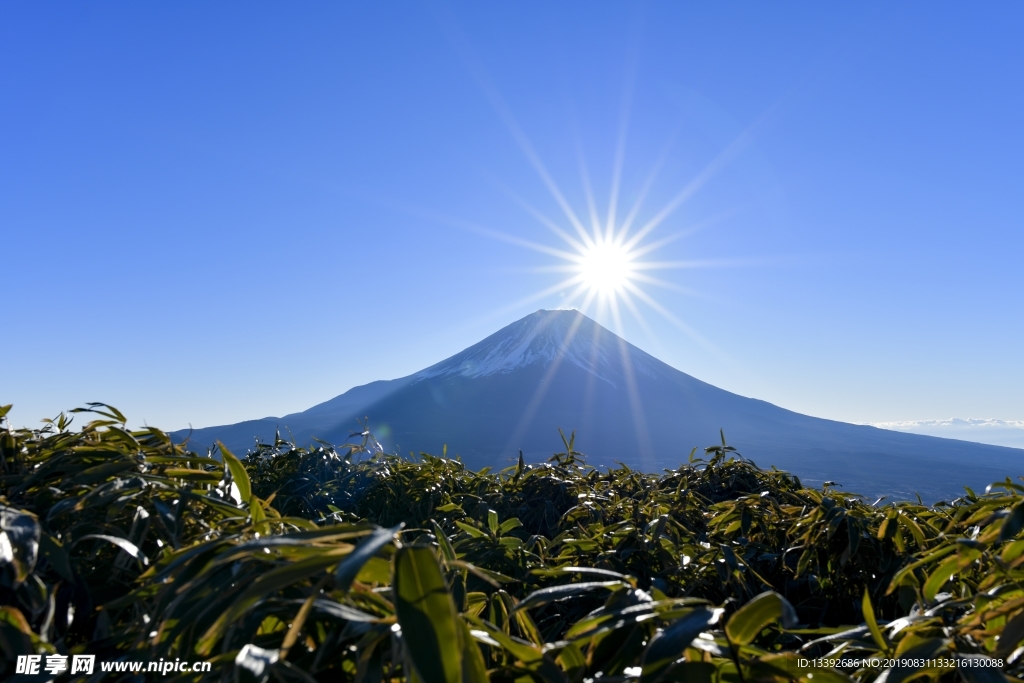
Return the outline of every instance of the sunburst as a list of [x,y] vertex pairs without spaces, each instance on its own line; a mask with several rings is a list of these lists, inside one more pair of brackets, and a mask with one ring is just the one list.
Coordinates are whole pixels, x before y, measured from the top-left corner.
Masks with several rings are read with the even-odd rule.
[[610,297],[621,293],[634,275],[634,257],[630,250],[623,245],[614,241],[601,240],[588,247],[580,256],[578,267],[582,282],[589,290],[600,296]]
[[568,245],[560,247],[527,240],[519,236],[433,214],[431,218],[558,258],[558,262],[531,269],[540,272],[565,271],[563,280],[512,303],[490,311],[486,318],[499,317],[561,293],[563,306],[579,308],[585,314],[592,306],[598,308],[598,318],[609,312],[616,332],[623,334],[621,309],[626,308],[649,336],[654,336],[642,313],[641,307],[662,317],[708,351],[724,359],[721,351],[658,301],[651,292],[652,287],[690,296],[698,293],[652,275],[652,271],[746,265],[750,259],[652,261],[647,258],[675,240],[723,217],[712,218],[699,225],[676,226],[673,233],[648,242],[652,234],[666,223],[745,148],[771,108],[738,135],[660,207],[641,222],[645,202],[672,153],[680,127],[668,136],[668,141],[639,186],[631,207],[623,215],[620,210],[633,90],[640,47],[639,32],[632,35],[627,61],[606,213],[599,216],[578,127],[573,129],[586,204],[582,213],[567,198],[473,48],[468,38],[453,21],[444,24],[471,76],[563,215],[556,221],[509,192],[526,210]]
[[[556,262],[532,269],[539,272],[563,272],[564,279],[505,307],[490,311],[489,317],[500,316],[561,293],[564,306],[576,308],[586,315],[595,306],[599,317],[609,312],[613,327],[620,336],[626,386],[641,454],[650,454],[644,426],[644,413],[624,340],[622,308],[626,308],[647,335],[654,337],[639,304],[665,319],[707,350],[721,357],[723,353],[663,305],[648,290],[653,287],[685,294],[694,294],[675,283],[653,276],[651,271],[728,266],[725,260],[656,261],[648,259],[668,244],[718,219],[699,225],[676,226],[672,233],[652,240],[651,235],[737,155],[751,137],[754,125],[742,133],[644,222],[638,222],[645,201],[672,149],[671,141],[644,180],[629,211],[620,221],[618,210],[623,174],[633,77],[629,77],[623,99],[607,210],[603,219],[599,215],[581,145],[577,145],[589,226],[585,225],[541,159],[542,158],[464,39],[460,41],[467,65],[484,94],[560,210],[562,217],[555,221],[512,192],[508,193],[565,244],[558,246],[533,241],[478,225],[441,218],[444,222],[557,258]],[[512,447],[537,409],[562,359],[559,355],[546,371],[507,446]],[[568,344],[579,330],[579,318],[566,335]]]
[[[502,241],[555,257],[555,262],[532,268],[533,272],[562,272],[566,277],[552,285],[492,312],[492,317],[521,309],[525,306],[561,294],[563,307],[571,307],[610,321],[617,334],[623,334],[623,308],[647,334],[654,335],[642,311],[647,310],[664,319],[712,354],[722,357],[722,352],[655,297],[654,290],[670,291],[677,295],[700,295],[670,280],[655,276],[653,272],[739,265],[750,259],[717,259],[659,260],[655,258],[669,244],[721,220],[728,212],[696,223],[681,224],[672,218],[735,155],[747,133],[735,140],[660,207],[648,213],[643,207],[673,146],[671,140],[645,179],[624,217],[617,216],[624,155],[621,148],[616,156],[607,212],[600,216],[582,151],[578,149],[582,184],[586,201],[586,213],[578,213],[548,170],[537,151],[508,112],[506,121],[516,141],[561,213],[558,219],[546,214],[499,181],[493,181],[540,224],[546,227],[562,244],[542,243],[463,221],[441,220]],[[668,234],[655,232],[665,227],[672,228]]]
[[661,260],[653,259],[663,247],[704,225],[684,225],[660,239],[650,239],[651,234],[668,218],[680,202],[673,200],[673,204],[655,213],[653,218],[636,230],[632,229],[646,191],[642,193],[625,218],[619,224],[610,211],[606,220],[600,220],[594,210],[588,182],[584,184],[591,209],[589,226],[585,226],[554,183],[549,181],[548,186],[564,213],[565,225],[545,215],[520,197],[511,194],[529,213],[560,239],[562,246],[540,243],[478,226],[470,227],[476,232],[556,258],[554,263],[533,268],[534,272],[556,272],[564,275],[562,280],[506,307],[510,310],[562,293],[562,305],[600,316],[609,315],[616,332],[622,334],[624,308],[647,333],[651,331],[642,309],[646,308],[668,321],[704,347],[714,347],[655,297],[652,289],[668,290],[685,295],[694,293],[671,281],[655,276],[652,271],[689,269],[723,265],[725,261],[691,260]]

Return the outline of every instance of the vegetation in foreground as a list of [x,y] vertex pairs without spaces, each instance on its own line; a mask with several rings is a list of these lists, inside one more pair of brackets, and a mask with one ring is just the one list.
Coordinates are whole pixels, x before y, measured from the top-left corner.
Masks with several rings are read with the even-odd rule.
[[938,680],[999,681],[1024,675],[1024,486],[1008,480],[939,505],[868,503],[852,493],[804,488],[796,477],[746,461],[722,443],[660,475],[590,468],[570,440],[549,462],[473,473],[456,460],[422,454],[415,461],[375,452],[368,433],[359,445],[304,450],[282,441],[259,445],[242,460],[224,450],[221,460],[189,452],[155,428],[131,432],[117,409],[93,403],[94,421],[74,431],[66,414],[33,431],[0,426],[0,615],[1,679],[11,675],[15,654],[89,653],[105,660],[211,660],[212,673],[179,675],[179,680],[396,681],[433,683],[626,681],[880,681]]

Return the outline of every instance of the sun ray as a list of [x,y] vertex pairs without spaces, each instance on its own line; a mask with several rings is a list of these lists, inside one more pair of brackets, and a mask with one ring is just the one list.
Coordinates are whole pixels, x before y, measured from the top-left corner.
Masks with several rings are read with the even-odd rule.
[[609,242],[614,241],[618,209],[618,202],[621,188],[629,123],[633,101],[633,95],[640,52],[640,35],[642,19],[631,27],[627,45],[627,53],[624,84],[619,111],[619,124],[617,136],[611,188],[609,195],[609,204],[604,239]]
[[[538,384],[517,425],[513,431],[504,450],[509,451],[517,447],[519,442],[525,433],[545,396],[553,378],[561,364],[563,358],[562,354],[556,354],[546,371],[543,378]],[[569,345],[575,337],[584,319],[580,316],[573,321],[566,334],[565,345]]]
[[442,221],[454,226],[458,227],[502,241],[549,255],[571,261],[579,261],[578,254],[559,249],[504,233],[500,231],[466,222],[450,221]]
[[576,285],[576,289],[580,289],[585,288],[585,284],[581,284],[581,278],[579,275],[561,281],[556,284],[527,296],[503,307],[490,311],[484,320],[500,317],[512,312],[519,310],[523,307],[558,293],[571,286]]
[[640,326],[641,328],[648,336],[653,338],[655,336],[653,331],[640,311],[633,301],[631,296],[628,290],[624,289],[620,297],[623,303]]
[[705,338],[659,303],[635,284],[628,283],[627,287],[631,292],[697,343],[723,360],[731,362],[731,358],[709,340]]
[[754,265],[763,265],[769,261],[761,258],[729,258],[727,259],[701,259],[666,261],[659,261],[639,262],[634,266],[634,270],[696,269],[705,268],[715,268],[740,267]]
[[506,272],[531,272],[535,273],[554,272],[564,272],[579,273],[579,267],[577,263],[570,264],[557,264],[540,266],[536,266],[509,270]]
[[653,457],[653,452],[648,435],[643,407],[627,343],[623,337],[624,332],[617,299],[611,299],[610,304],[613,319],[617,328],[619,350],[625,379],[627,399],[630,405],[637,444],[641,457],[649,461]]
[[[597,394],[595,388],[598,382],[602,381],[597,374],[591,373],[587,373],[586,380],[587,384],[583,394],[584,402],[582,415],[587,416],[592,415],[593,404]],[[590,354],[590,362],[593,367],[597,365],[600,355],[601,348],[597,342],[601,331],[595,326],[592,333],[594,343],[591,345]]]
[[683,230],[671,234],[649,244],[629,250],[631,257],[636,260],[671,243],[688,236],[694,232],[693,230]]
[[620,313],[618,305],[618,298],[612,298],[608,303],[615,333],[621,338],[625,332],[623,327]]
[[692,296],[700,296],[697,292],[691,289],[683,287],[675,283],[641,273],[634,273],[633,278],[635,280],[640,281],[665,289]]
[[553,197],[581,238],[585,243],[590,237],[585,228],[571,207],[558,186],[551,177],[546,168],[526,140],[523,150]]
[[670,151],[674,146],[678,130],[671,135],[669,141],[642,185],[632,206],[622,223],[617,239],[624,242],[647,196],[669,156]]
[[596,202],[581,140],[580,140],[578,131],[574,129],[576,140],[577,154],[583,188],[591,223],[591,228],[596,235],[600,228],[600,221],[597,209]]
[[646,245],[633,247],[630,252],[637,258],[657,250],[679,239],[687,237],[719,223],[732,216],[734,212],[730,211],[721,212],[705,219],[692,224],[685,228]]
[[[575,308],[584,313],[585,304],[589,301],[588,297],[589,289],[586,283],[580,278],[570,292],[563,297],[562,307]],[[582,303],[576,306],[576,303],[582,296]]]
[[513,139],[563,212],[584,243],[589,239],[589,235],[552,176],[551,176],[532,143],[474,51],[468,39],[450,13],[446,13],[441,24],[450,41],[460,54],[461,58],[487,100],[509,132]]
[[568,244],[578,251],[583,251],[594,243],[592,239],[589,235],[584,235],[583,242],[567,232],[559,225],[505,185],[494,180],[496,186],[516,202],[525,210],[542,224],[562,239]]
[[623,113],[623,121],[620,128],[619,137],[616,149],[612,180],[604,239],[609,242],[613,240],[616,221],[618,198],[621,186],[621,178],[625,152],[626,124],[625,119],[628,119],[628,105]]
[[708,181],[731,161],[751,139],[756,125],[747,128],[728,145],[651,219],[633,235],[626,244],[627,248],[632,248],[638,243],[649,233],[657,227],[687,200],[702,188],[704,184]]
[[591,304],[598,298],[597,293],[593,290],[587,287],[586,291],[582,292],[584,294],[584,298],[579,310],[584,314],[588,311]]

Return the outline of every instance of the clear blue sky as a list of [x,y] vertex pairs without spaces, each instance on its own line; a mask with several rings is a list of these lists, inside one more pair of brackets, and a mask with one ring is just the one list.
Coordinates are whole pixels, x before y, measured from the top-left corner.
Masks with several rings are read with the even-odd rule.
[[174,429],[298,411],[367,381],[404,376],[450,355],[525,314],[565,303],[559,293],[514,305],[557,281],[552,257],[488,237],[472,225],[553,246],[560,240],[514,198],[565,224],[563,215],[520,144],[527,139],[572,207],[587,212],[579,160],[582,149],[600,212],[608,207],[619,140],[624,139],[620,205],[630,206],[660,157],[665,160],[640,213],[648,219],[698,176],[705,182],[651,234],[651,240],[703,226],[657,252],[663,260],[725,260],[720,267],[662,272],[677,289],[646,288],[663,306],[706,340],[698,341],[647,307],[648,331],[627,316],[623,336],[679,369],[723,388],[817,416],[860,422],[973,417],[1024,420],[1024,125],[1024,6],[1019,3],[499,3],[7,3],[0,5],[0,270],[6,325],[0,341],[0,402],[15,402],[14,423],[27,424],[93,399],[113,403],[133,420]]

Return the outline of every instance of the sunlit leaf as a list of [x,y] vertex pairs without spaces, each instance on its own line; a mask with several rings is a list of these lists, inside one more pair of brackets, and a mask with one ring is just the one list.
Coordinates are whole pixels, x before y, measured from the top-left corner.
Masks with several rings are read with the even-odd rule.
[[244,466],[239,459],[234,456],[222,443],[218,442],[218,446],[220,450],[223,460],[231,475],[232,481],[237,487],[242,503],[248,504],[252,495],[250,479]]
[[395,553],[394,588],[396,612],[416,669],[425,681],[441,683],[459,683],[462,677],[463,631],[458,625],[455,605],[448,591],[435,556],[431,548],[406,546]]
[[725,630],[731,642],[741,645],[750,644],[764,628],[775,622],[781,622],[783,627],[795,626],[798,620],[795,611],[792,606],[784,597],[773,591],[767,591],[757,596],[732,615],[726,625]]

